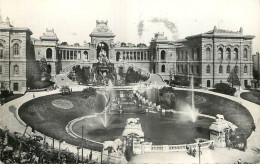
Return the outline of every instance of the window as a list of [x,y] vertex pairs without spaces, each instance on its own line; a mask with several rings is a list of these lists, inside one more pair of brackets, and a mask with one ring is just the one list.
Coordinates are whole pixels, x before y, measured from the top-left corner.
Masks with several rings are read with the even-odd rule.
[[14,74],[19,74],[19,67],[20,66],[16,65],[14,67]]
[[165,65],[162,65],[161,68],[161,72],[165,72]]
[[4,58],[3,57],[3,44],[0,43],[0,59]]
[[238,66],[235,66],[234,69],[235,73],[238,73]]
[[73,51],[70,51],[70,59],[73,60]]
[[19,83],[13,83],[13,89],[14,91],[18,91],[18,87],[19,89],[18,84]]
[[223,73],[223,67],[221,66],[219,66],[219,73]]
[[207,60],[211,60],[211,56],[209,55],[211,55],[211,51],[210,48],[206,48],[206,58]]
[[194,72],[193,65],[191,65],[190,70],[190,71],[193,75]]
[[183,73],[183,65],[181,65],[181,73]]
[[178,64],[177,66],[177,72],[179,73],[180,72],[180,68]]
[[161,60],[165,60],[165,51],[163,49],[161,52]]
[[193,49],[192,50],[192,57],[193,61],[195,57],[195,53]]
[[206,68],[206,73],[210,73],[210,67],[209,64]]
[[78,59],[77,58],[77,53],[78,52],[74,51],[74,60]]
[[243,58],[247,59],[248,57],[248,52],[246,48],[244,48],[243,53]]
[[143,52],[141,52],[141,60],[145,59],[143,57]]
[[234,59],[237,60],[238,60],[238,49],[236,47],[234,50]]
[[51,59],[52,59],[52,50],[53,49],[49,48],[46,50],[46,58]]
[[219,59],[223,60],[223,50],[224,49],[220,48],[219,47],[218,52]]
[[19,46],[16,42],[13,46],[14,55],[19,55]]
[[226,60],[231,60],[231,52],[230,48],[227,48],[226,51]]
[[86,51],[83,52],[85,59],[88,59],[88,52]]
[[197,51],[197,59],[200,59],[201,57],[200,52],[200,48],[198,46]]
[[0,74],[2,74],[2,66],[0,64]]
[[226,73],[230,73],[230,66],[227,66],[226,71]]
[[198,75],[200,73],[200,69],[199,66],[196,66],[196,71]]
[[247,73],[247,66],[244,66],[244,73]]

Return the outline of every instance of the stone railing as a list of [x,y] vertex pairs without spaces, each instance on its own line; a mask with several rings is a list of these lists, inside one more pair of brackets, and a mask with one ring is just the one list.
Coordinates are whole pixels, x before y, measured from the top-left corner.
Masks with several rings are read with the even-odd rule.
[[[187,151],[186,148],[186,147],[193,148],[198,148],[198,143],[194,143],[192,144],[173,145],[143,145],[144,153],[153,152],[165,152],[182,151]],[[208,141],[198,142],[200,143],[200,147],[203,148],[210,148],[208,147],[216,141],[212,140],[206,140]]]

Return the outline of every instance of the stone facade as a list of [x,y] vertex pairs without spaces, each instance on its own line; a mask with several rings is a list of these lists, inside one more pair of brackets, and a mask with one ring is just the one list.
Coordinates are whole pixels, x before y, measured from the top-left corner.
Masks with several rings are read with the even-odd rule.
[[10,23],[8,17],[4,23],[1,19],[0,22],[0,73],[1,85],[2,89],[7,89],[16,93],[24,93],[26,90],[26,82],[28,77],[32,75],[38,73],[35,73],[36,69],[35,70],[36,62],[35,57],[33,53],[33,46],[31,42],[30,37],[33,33],[27,28],[19,28],[13,27]]

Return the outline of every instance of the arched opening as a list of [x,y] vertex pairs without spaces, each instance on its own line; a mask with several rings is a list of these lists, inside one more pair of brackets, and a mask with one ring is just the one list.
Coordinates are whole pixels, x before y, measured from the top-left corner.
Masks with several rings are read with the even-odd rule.
[[223,73],[223,68],[220,64],[219,69],[219,73]]
[[47,67],[47,73],[50,74],[51,74],[52,68],[50,64],[48,64]]
[[238,60],[238,49],[236,47],[234,50],[234,59],[237,60]]
[[226,71],[226,73],[230,73],[230,66],[227,66]]
[[161,60],[165,60],[165,51],[163,49],[161,52]]
[[232,49],[228,48],[226,50],[226,56],[227,60],[231,60],[231,50]]
[[244,47],[243,54],[243,58],[246,59],[248,58],[248,50],[245,48]]
[[220,48],[219,47],[218,52],[219,59],[223,60],[223,50],[224,49]]
[[206,56],[207,60],[211,60],[211,52],[210,48],[206,48]]
[[85,51],[83,53],[84,55],[84,57],[87,61],[88,59],[88,53],[89,52]]
[[207,87],[210,87],[210,80],[207,80]]
[[116,55],[116,61],[119,61],[120,59],[120,52],[117,52]]
[[46,58],[48,59],[52,59],[52,49],[50,48],[49,47],[46,51]]
[[19,44],[15,43],[13,46],[13,49],[14,53],[13,51],[14,55],[19,55],[19,49],[20,51],[19,46]]
[[206,69],[206,73],[210,73],[210,66],[208,65]]
[[162,65],[161,68],[161,72],[165,72],[165,65]]
[[108,44],[104,42],[100,42],[97,47],[97,59],[99,59],[99,57],[103,56],[104,57],[108,59],[109,59],[109,48]]
[[199,74],[200,73],[200,69],[199,66],[196,66],[196,73]]
[[193,75],[194,72],[193,65],[191,65],[190,67],[190,71]]
[[0,59],[4,58],[3,57],[3,44],[0,43]]
[[197,51],[197,59],[200,59],[201,57],[200,52],[200,48],[198,46]]

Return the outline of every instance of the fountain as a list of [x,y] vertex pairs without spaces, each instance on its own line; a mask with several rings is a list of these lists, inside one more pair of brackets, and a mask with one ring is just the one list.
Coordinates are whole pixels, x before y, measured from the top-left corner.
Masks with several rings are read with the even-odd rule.
[[190,83],[192,95],[191,96],[191,108],[189,108],[190,115],[192,122],[195,122],[198,116],[198,111],[195,106],[194,93],[194,78],[192,75]]

